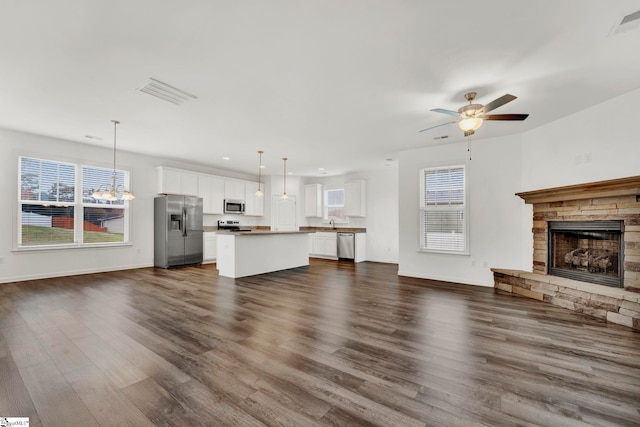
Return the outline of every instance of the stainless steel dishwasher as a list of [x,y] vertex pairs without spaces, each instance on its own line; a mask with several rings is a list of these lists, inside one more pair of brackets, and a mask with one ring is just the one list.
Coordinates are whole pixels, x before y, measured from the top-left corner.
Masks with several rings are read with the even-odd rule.
[[337,233],[337,253],[339,259],[343,259],[354,260],[355,254],[355,237],[354,233]]

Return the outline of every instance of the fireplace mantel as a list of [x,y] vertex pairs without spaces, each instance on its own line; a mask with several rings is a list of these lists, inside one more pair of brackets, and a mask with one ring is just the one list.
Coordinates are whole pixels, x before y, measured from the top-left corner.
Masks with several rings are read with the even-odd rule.
[[559,187],[516,193],[516,195],[522,198],[528,204],[546,203],[564,201],[599,198],[603,198],[623,196],[640,195],[640,176],[602,181]]

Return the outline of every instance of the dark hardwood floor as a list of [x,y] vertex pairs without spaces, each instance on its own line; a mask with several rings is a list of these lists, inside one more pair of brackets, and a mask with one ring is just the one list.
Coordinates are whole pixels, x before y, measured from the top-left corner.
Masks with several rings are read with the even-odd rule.
[[171,270],[143,269],[0,285],[0,416],[30,417],[31,426],[258,425],[340,425],[429,426],[488,425],[601,426],[640,425],[640,334],[627,328],[604,323],[573,312],[525,298],[495,293],[493,289],[398,277],[396,265],[312,260],[311,266],[236,280],[219,277],[214,265]]

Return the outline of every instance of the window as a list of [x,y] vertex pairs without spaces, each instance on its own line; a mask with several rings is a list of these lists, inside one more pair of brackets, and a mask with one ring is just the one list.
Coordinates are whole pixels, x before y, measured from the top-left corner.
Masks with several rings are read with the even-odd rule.
[[333,220],[336,222],[346,222],[347,220],[345,213],[345,190],[341,188],[339,189],[333,189],[325,190],[324,195],[325,204],[324,205],[324,219],[328,221]]
[[[82,246],[86,245],[124,243],[128,242],[128,202],[120,200],[115,201],[95,200],[90,196],[99,186],[111,183],[113,171],[108,169],[77,165],[69,163],[25,157],[19,157],[19,177],[20,181],[19,204],[18,247],[29,248],[48,246]],[[128,173],[116,170],[116,184],[128,184]]]
[[[86,166],[82,166],[82,172],[83,228],[83,243],[92,243],[125,242],[125,219],[128,209],[125,209],[125,201],[120,199],[115,201],[97,200],[91,197],[92,193],[101,186],[112,182],[113,170]],[[125,172],[116,170],[116,185],[119,189],[118,197],[122,197],[122,191],[127,186]]]
[[467,253],[467,234],[465,176],[465,166],[452,166],[450,167],[421,169],[421,250],[456,253]]

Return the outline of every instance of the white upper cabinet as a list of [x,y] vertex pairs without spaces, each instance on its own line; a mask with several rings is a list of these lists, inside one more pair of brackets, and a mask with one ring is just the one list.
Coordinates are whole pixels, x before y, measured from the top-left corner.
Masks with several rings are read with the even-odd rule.
[[243,201],[245,198],[245,181],[233,180],[225,180],[224,188],[225,186],[224,195],[225,199],[239,200]]
[[163,167],[162,166],[157,168],[158,180],[158,193],[163,194],[179,194],[197,196],[198,194],[198,176],[196,173]]
[[224,187],[225,183],[224,179],[210,175],[198,175],[198,194],[203,200],[203,214],[223,214],[224,202]]
[[203,198],[203,214],[224,214],[224,199],[245,201],[245,215],[254,216],[264,216],[264,196],[260,197],[254,196],[259,183],[194,172],[171,168],[172,167],[157,166],[158,194],[176,194],[197,196]]
[[366,183],[365,181],[355,181],[353,182],[345,183],[344,187],[345,191],[345,215],[349,217],[365,217],[365,205]]
[[256,182],[245,182],[245,194],[243,198],[245,202],[245,216],[264,216],[264,195],[260,197],[255,195],[260,185]]
[[323,199],[322,184],[306,184],[305,187],[304,205],[305,213],[305,217],[323,217],[323,206],[322,201]]

